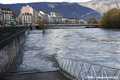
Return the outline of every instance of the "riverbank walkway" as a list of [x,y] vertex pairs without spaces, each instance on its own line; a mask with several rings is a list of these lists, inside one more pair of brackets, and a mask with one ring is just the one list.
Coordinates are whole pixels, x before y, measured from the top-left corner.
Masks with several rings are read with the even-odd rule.
[[6,74],[6,76],[1,79],[0,80],[71,80],[67,78],[59,71],[51,71],[49,72],[36,72],[28,73],[30,72],[22,73],[16,73]]

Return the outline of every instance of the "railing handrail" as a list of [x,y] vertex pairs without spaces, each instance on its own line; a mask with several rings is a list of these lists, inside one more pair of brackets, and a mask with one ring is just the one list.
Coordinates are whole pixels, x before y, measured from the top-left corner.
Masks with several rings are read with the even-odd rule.
[[[120,69],[112,67],[100,65],[101,64],[97,64],[85,61],[77,60],[69,58],[61,57],[57,57],[59,56],[55,57],[59,65],[59,66],[61,69],[62,70],[66,72],[78,80],[89,80],[90,76],[92,78],[94,78],[94,80],[98,80],[98,78],[102,78],[99,80],[103,80],[103,78],[107,78],[105,80],[107,79],[108,80],[112,78],[112,80],[114,79],[116,80],[120,80],[120,75],[119,77],[120,73]],[[110,74],[113,73],[112,75]],[[77,74],[76,72],[77,70]],[[109,72],[111,73],[108,73]]]
[[12,42],[12,39],[23,33],[30,28],[28,27],[24,27],[23,29],[18,31],[19,32],[15,32],[15,33],[11,35],[6,38],[4,38],[1,40],[0,41],[0,49],[1,49],[5,46],[10,43],[11,40]]
[[[47,26],[75,26],[73,25],[78,26],[98,26],[98,24],[44,24]],[[31,26],[38,26],[38,24],[34,24]]]
[[[120,69],[108,66],[104,66],[104,65],[97,64],[90,62],[86,61],[76,60],[71,58],[59,57],[58,58],[68,59],[73,61],[86,63],[89,64],[98,66],[108,68],[115,69],[120,71]],[[56,56],[56,58],[57,58],[57,57]]]
[[62,26],[66,25],[65,26],[69,25],[68,26],[72,25],[85,26],[98,26],[98,24],[45,24],[46,25],[57,26],[57,25],[59,26],[62,25],[60,26],[64,25]]

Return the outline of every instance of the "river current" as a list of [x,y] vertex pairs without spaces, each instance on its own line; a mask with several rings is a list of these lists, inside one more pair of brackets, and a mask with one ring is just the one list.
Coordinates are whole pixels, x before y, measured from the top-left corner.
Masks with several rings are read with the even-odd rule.
[[108,29],[110,30],[105,29],[93,28],[86,28],[84,29],[48,29],[43,35],[41,30],[34,30],[30,31],[30,33],[27,37],[24,47],[24,51],[23,49],[24,54],[23,61],[19,68],[20,71],[36,70],[41,71],[54,71],[59,69],[57,66],[57,64],[54,58],[54,56],[58,56],[71,58],[79,60],[83,60],[103,65],[112,67],[119,68],[120,64],[120,30],[116,30]]

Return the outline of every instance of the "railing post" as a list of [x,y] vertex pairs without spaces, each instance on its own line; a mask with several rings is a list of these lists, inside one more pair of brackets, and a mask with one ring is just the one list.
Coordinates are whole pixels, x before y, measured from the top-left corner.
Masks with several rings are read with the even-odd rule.
[[102,80],[103,80],[103,71],[104,67],[102,67],[101,74],[101,76]]
[[67,69],[66,70],[68,71],[69,64],[70,60],[68,60]]
[[89,67],[89,68],[85,76],[87,76],[89,72],[90,68],[91,70],[92,63]]
[[98,76],[102,69],[102,67],[101,65],[99,72],[98,70],[97,76]]
[[118,71],[117,77],[119,78],[116,80],[119,80],[120,78],[120,71]]
[[73,60],[70,68],[70,72],[72,76],[72,70],[73,62]]
[[64,65],[64,70],[67,71],[66,69],[67,65],[67,59],[65,59],[65,65],[64,63],[65,67]]
[[94,66],[92,66],[93,72],[95,76],[95,80],[97,80],[97,76],[95,71]]
[[74,75],[76,70],[77,70],[78,64],[78,62],[76,62],[76,65],[73,73],[74,77],[76,76]]
[[84,63],[83,63],[80,70],[77,78],[79,79],[79,77],[81,73],[83,66],[84,68]]
[[108,80],[109,80],[106,72],[105,69],[103,71],[107,79]]
[[[118,72],[120,71],[116,71],[113,76],[113,78],[114,78],[116,74],[118,75],[119,73]],[[117,75],[118,79],[116,80],[119,80],[119,75],[118,77]],[[112,80],[113,80],[114,79],[112,79]]]
[[63,68],[65,72],[65,69],[66,59],[64,59]]
[[62,66],[61,66],[63,69],[63,60],[65,59],[62,59]]

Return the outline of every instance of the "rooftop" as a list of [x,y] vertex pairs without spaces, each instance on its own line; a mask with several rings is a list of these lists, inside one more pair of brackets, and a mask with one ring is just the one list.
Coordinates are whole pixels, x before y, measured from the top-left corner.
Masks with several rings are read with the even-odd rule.
[[10,8],[0,8],[2,10],[12,11],[10,9]]

